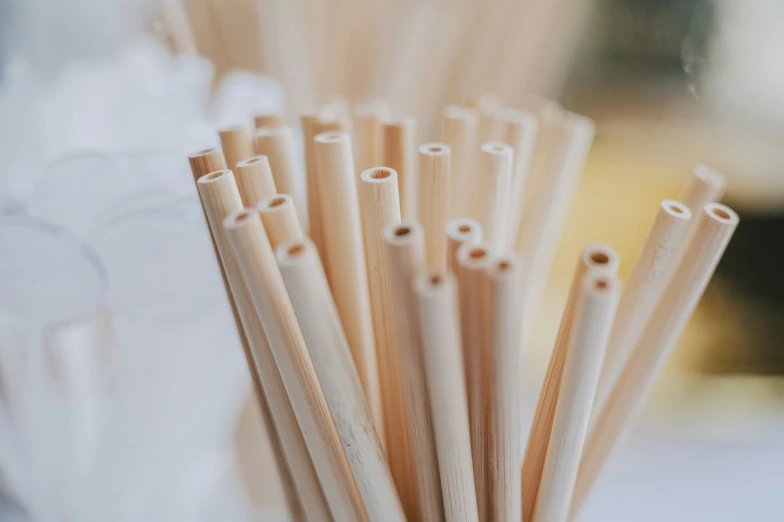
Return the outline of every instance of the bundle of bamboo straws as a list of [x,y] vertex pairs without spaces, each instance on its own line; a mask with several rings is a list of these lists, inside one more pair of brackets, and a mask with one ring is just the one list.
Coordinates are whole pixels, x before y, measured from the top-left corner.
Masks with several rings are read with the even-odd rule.
[[619,439],[629,428],[694,310],[739,220],[731,209],[718,203],[725,186],[722,176],[705,166],[696,167],[681,201],[664,200],[622,293],[618,277],[619,257],[608,245],[587,245],[579,258],[524,454],[521,412],[521,355],[576,185],[594,135],[594,123],[551,102],[538,101],[525,111],[506,108],[486,97],[471,105],[446,107],[443,112],[443,142],[415,146],[415,120],[389,121],[388,106],[377,100],[352,108],[336,101],[302,117],[308,204],[294,197],[298,166],[292,129],[276,115],[258,115],[256,130],[241,126],[219,130],[222,148],[200,151],[189,158],[241,335],[258,402],[270,437],[293,520],[319,521],[564,522],[574,517]]

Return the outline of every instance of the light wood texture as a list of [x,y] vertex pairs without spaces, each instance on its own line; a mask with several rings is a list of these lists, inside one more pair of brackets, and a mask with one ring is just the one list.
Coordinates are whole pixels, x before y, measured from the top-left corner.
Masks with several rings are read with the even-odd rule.
[[350,137],[348,133],[332,131],[319,134],[314,138],[321,214],[323,227],[326,264],[325,269],[351,350],[355,364],[379,432],[384,433],[379,380],[368,281],[357,188],[357,178],[355,174]]
[[241,331],[247,341],[246,359],[263,413],[262,418],[283,480],[284,494],[293,498],[295,517],[301,509],[300,520],[332,521],[329,510],[318,479],[264,331],[242,277],[239,266],[221,224],[226,217],[243,209],[234,176],[230,170],[222,170],[200,177],[197,186],[219,254],[219,260],[227,276],[233,298],[239,314]]
[[550,439],[555,415],[555,411],[572,331],[576,306],[581,297],[583,277],[591,270],[599,271],[611,275],[617,273],[620,263],[619,256],[608,246],[595,244],[584,247],[578,260],[568,297],[564,307],[559,328],[550,357],[538,401],[537,407],[529,434],[522,470],[522,490],[523,520],[531,521],[544,467],[546,454]]
[[259,212],[271,245],[274,250],[282,243],[290,241],[303,239],[304,235],[295,208],[293,198],[287,194],[279,194],[267,198],[258,203],[256,207]]
[[615,275],[591,270],[580,282],[582,287],[576,307],[566,362],[560,387],[552,430],[532,522],[567,522],[581,455],[585,442],[593,399],[600,373],[603,356],[610,334],[620,293],[620,282]]
[[296,417],[334,520],[367,521],[367,516],[359,492],[319,382],[304,339],[259,215],[256,210],[249,209],[228,217],[223,223],[233,252],[238,260],[245,284],[251,296],[257,315],[261,321]]
[[739,222],[737,214],[728,207],[715,203],[708,203],[697,217],[696,226],[683,257],[659,302],[633,354],[629,359],[590,435],[581,461],[572,508],[573,515],[580,508],[611,453],[634,423],[640,410],[662,370],[667,359],[689,321],[707,286]]
[[417,219],[423,227],[425,236],[425,248],[426,266],[431,269],[445,269],[447,264],[446,253],[446,239],[444,234],[450,211],[451,175],[451,152],[449,146],[441,143],[428,143],[420,146],[418,150],[419,161],[418,178],[418,204]]
[[226,127],[218,131],[222,149],[229,169],[235,171],[237,163],[254,155],[254,145],[250,130],[247,126],[240,125],[238,126]]
[[442,521],[444,516],[437,457],[426,397],[426,385],[423,366],[423,358],[419,341],[418,319],[415,308],[412,281],[414,274],[425,268],[423,228],[415,222],[405,221],[389,228],[384,231],[384,243],[386,255],[397,351],[399,358],[403,404],[406,420],[405,426],[410,459],[412,489],[416,495],[416,505],[404,507],[410,522]]
[[504,108],[501,113],[502,129],[502,141],[514,149],[514,160],[510,193],[509,213],[504,250],[513,250],[523,212],[526,186],[537,140],[538,126],[538,120],[533,114],[509,108]]
[[217,148],[208,148],[192,154],[188,157],[191,170],[195,181],[204,175],[220,170],[228,169],[227,164],[222,150]]
[[441,136],[443,141],[449,146],[452,154],[452,179],[450,199],[450,219],[464,217],[465,199],[468,195],[468,187],[472,176],[476,154],[478,150],[478,110],[467,106],[451,105],[443,109]]
[[721,200],[727,185],[726,180],[723,175],[714,169],[705,165],[697,165],[693,170],[692,175],[680,199],[696,215],[700,213],[705,205],[709,203]]
[[482,240],[482,227],[477,221],[467,218],[456,218],[447,222],[446,229],[447,253],[447,267],[450,272],[456,272],[455,264],[457,251],[462,245],[467,243],[478,245]]
[[490,509],[489,520],[494,522],[521,521],[522,517],[521,501],[522,434],[522,336],[523,298],[522,285],[523,269],[521,259],[511,256],[504,256],[499,258],[485,270],[483,279],[489,310],[488,350],[485,356],[488,364],[487,399],[487,447],[488,489]]
[[481,224],[485,241],[492,247],[495,252],[500,252],[506,250],[507,236],[506,229],[509,219],[509,208],[514,152],[511,147],[500,142],[491,142],[483,144],[480,148],[478,163],[474,181],[469,196],[470,202],[468,207],[473,209],[471,216]]
[[487,244],[479,245],[466,244],[456,251],[456,274],[458,278],[461,322],[461,336],[464,358],[469,414],[473,467],[479,519],[480,522],[489,521],[490,511],[487,458],[486,435],[487,416],[485,387],[487,386],[488,372],[486,357],[490,324],[488,296],[483,290],[483,271],[493,264],[494,260],[491,247]]
[[258,114],[254,116],[254,125],[256,129],[260,129],[267,126],[279,126],[283,123],[283,119],[281,114],[277,113],[267,113],[263,114]]
[[[478,522],[478,515],[472,462],[470,433],[461,341],[456,277],[452,274],[443,270],[422,272],[416,276],[413,283],[419,317],[421,346],[424,357],[427,391],[435,436],[446,522]],[[519,486],[514,493],[519,500]],[[519,466],[514,473],[519,478]],[[515,445],[521,445],[518,437]]]
[[262,155],[256,155],[238,162],[234,171],[236,182],[238,186],[244,207],[252,207],[256,205],[264,199],[277,194],[277,190],[269,162],[267,157]]
[[320,200],[318,192],[315,153],[315,144],[314,140],[318,130],[319,120],[317,114],[306,114],[301,116],[301,125],[303,137],[303,146],[305,159],[307,202],[307,212],[308,234],[318,249],[325,271],[328,271],[328,260],[325,256],[324,233],[320,209]]
[[355,165],[358,175],[368,169],[383,166],[384,153],[383,149],[384,143],[382,116],[383,108],[373,103],[363,103],[355,106],[353,110],[353,136],[355,159]]
[[406,220],[415,219],[417,202],[416,195],[416,120],[412,118],[407,118],[399,121],[384,123],[384,165],[395,170],[398,174],[398,179],[401,201],[401,216]]
[[309,240],[283,243],[276,251],[279,266],[319,380],[366,510],[370,522],[405,522],[405,516],[364,396],[339,316],[315,247]]
[[259,154],[267,156],[278,193],[290,194],[293,198],[299,219],[302,224],[305,218],[303,202],[304,198],[298,190],[297,180],[300,175],[295,152],[292,130],[290,126],[283,125],[281,126],[268,126],[258,130],[255,136],[256,148]]

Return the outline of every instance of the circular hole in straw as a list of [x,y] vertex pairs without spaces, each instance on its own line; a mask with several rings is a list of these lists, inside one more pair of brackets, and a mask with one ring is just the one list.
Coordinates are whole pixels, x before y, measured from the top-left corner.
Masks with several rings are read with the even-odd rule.
[[609,282],[605,279],[597,279],[594,284],[596,288],[600,290],[604,290],[608,288],[609,286]]
[[488,254],[487,250],[484,248],[475,248],[471,250],[470,249],[469,256],[471,259],[481,259],[485,258]]
[[443,277],[439,274],[434,274],[429,277],[430,284],[434,286],[438,286],[442,284],[443,282]]
[[298,244],[291,245],[287,250],[288,255],[293,256],[297,256],[302,254],[305,252],[305,248],[304,244],[300,243],[296,243]]
[[268,206],[269,208],[273,208],[278,207],[286,203],[286,198],[277,196],[273,198],[269,201]]
[[502,153],[506,151],[506,149],[504,146],[500,145],[496,145],[491,148],[491,149],[493,152]]
[[610,259],[608,255],[603,252],[594,252],[589,256],[592,262],[598,265],[605,265],[609,263]]
[[407,226],[402,226],[395,229],[394,234],[397,237],[404,237],[408,235],[412,232],[411,228]]
[[508,271],[512,268],[512,264],[508,261],[501,261],[497,263],[497,270],[503,272]]
[[317,136],[317,140],[323,142],[337,142],[342,140],[344,136],[344,133],[339,131],[329,131],[322,133]]
[[471,232],[472,231],[472,227],[467,224],[463,224],[458,227],[458,231],[461,233],[466,234]]
[[248,159],[243,163],[246,165],[250,165],[258,163],[261,161],[261,157],[256,157]]
[[224,175],[224,171],[216,171],[206,175],[201,178],[205,181],[211,181],[219,178]]
[[382,169],[378,169],[371,172],[370,177],[374,179],[383,179],[387,178],[391,176],[391,173],[387,170]]
[[723,220],[730,220],[731,218],[730,214],[726,211],[724,209],[718,208],[711,208],[710,211],[713,215]]
[[242,211],[235,216],[234,221],[236,223],[240,223],[245,221],[252,215],[252,211]]
[[439,145],[432,145],[426,148],[427,152],[434,153],[439,153],[443,151],[443,147]]

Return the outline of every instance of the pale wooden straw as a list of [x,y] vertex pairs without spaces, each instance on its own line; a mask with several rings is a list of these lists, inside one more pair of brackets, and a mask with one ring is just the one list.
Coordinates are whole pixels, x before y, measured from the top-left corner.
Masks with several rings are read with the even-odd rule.
[[355,159],[355,165],[359,175],[368,169],[382,165],[384,156],[383,151],[383,125],[381,119],[381,108],[371,103],[363,103],[355,106],[353,110],[353,135]]
[[359,492],[319,382],[304,339],[259,215],[256,210],[249,209],[228,217],[223,223],[233,252],[238,260],[245,284],[250,294],[257,314],[262,324],[317,474],[334,520],[366,521],[367,517]]
[[443,521],[443,507],[437,458],[430,417],[426,400],[426,384],[423,366],[423,357],[419,340],[418,319],[414,304],[413,289],[411,285],[413,275],[425,267],[423,228],[416,222],[405,221],[384,230],[384,241],[395,335],[400,363],[401,382],[406,434],[411,461],[411,473],[410,478],[416,501],[414,506],[403,506],[410,521]]
[[502,124],[500,115],[502,106],[497,97],[488,93],[484,93],[474,98],[469,100],[467,104],[478,110],[479,114],[478,131],[478,142],[481,144],[500,140],[502,137]]
[[414,219],[417,205],[416,194],[416,121],[413,117],[384,124],[384,165],[395,170],[398,174],[398,181],[401,199],[401,214],[404,219]]
[[445,269],[447,264],[446,253],[446,238],[444,234],[450,211],[450,203],[451,167],[450,163],[451,153],[449,146],[441,143],[427,143],[420,146],[418,150],[419,159],[418,178],[418,209],[417,214],[418,220],[423,227],[425,236],[425,244],[426,266],[431,269]]
[[483,272],[483,281],[489,307],[489,331],[486,357],[488,365],[486,393],[487,416],[488,484],[490,511],[489,520],[495,522],[520,521],[522,517],[521,500],[522,434],[522,325],[523,307],[522,279],[523,273],[521,260],[513,256],[502,256]]
[[592,404],[601,369],[602,359],[610,334],[620,293],[620,283],[616,275],[591,270],[580,282],[582,287],[575,311],[572,333],[557,402],[551,437],[549,441],[541,483],[537,497],[532,522],[566,522],[569,516],[570,504],[586,437]]
[[593,429],[587,442],[580,466],[572,508],[573,515],[579,510],[608,458],[635,422],[640,410],[662,370],[667,359],[688,323],[708,284],[739,222],[737,214],[731,208],[715,203],[707,203],[696,219],[696,231],[691,237],[682,259],[659,302],[633,354],[629,359]]
[[218,148],[209,148],[200,151],[189,156],[189,163],[195,181],[202,176],[220,170],[228,169],[227,164],[222,150]]
[[701,212],[703,207],[709,203],[721,200],[727,185],[726,180],[723,175],[714,169],[705,165],[696,165],[693,170],[692,175],[680,199],[684,204],[690,208],[695,215]]
[[244,207],[251,207],[257,205],[261,200],[277,194],[277,190],[268,159],[265,155],[256,155],[238,162],[234,171],[235,177],[240,193]]
[[461,337],[464,357],[469,414],[473,466],[479,518],[479,522],[488,522],[490,514],[486,438],[487,413],[486,408],[486,390],[488,371],[486,357],[490,324],[488,297],[482,290],[483,271],[494,263],[491,246],[466,244],[458,249],[456,256],[456,273],[459,283],[459,291],[461,326]]
[[379,380],[362,228],[350,137],[347,133],[331,131],[318,134],[314,139],[321,213],[323,225],[326,264],[325,269],[361,381],[379,432],[384,433]]
[[448,145],[452,153],[452,179],[450,199],[450,219],[456,219],[464,216],[465,202],[468,192],[468,185],[472,177],[474,161],[478,148],[478,112],[473,108],[466,106],[451,105],[444,108],[442,122],[442,141]]
[[306,114],[301,116],[301,125],[302,129],[305,160],[307,199],[307,210],[308,234],[315,244],[320,254],[324,268],[328,270],[328,261],[325,257],[324,234],[320,208],[320,200],[318,192],[315,153],[315,144],[314,140],[318,130],[319,120],[317,114]]
[[262,416],[283,481],[284,493],[294,505],[294,513],[302,511],[301,520],[332,521],[331,516],[322,490],[264,331],[242,277],[239,266],[221,224],[227,216],[242,210],[242,203],[231,170],[221,170],[200,178],[197,185],[211,231],[215,237],[221,263],[230,284],[233,300],[236,304],[241,323],[241,331],[247,340],[246,359],[262,410],[266,410]]
[[[420,335],[427,385],[427,391],[435,436],[446,522],[478,522],[478,515],[472,463],[470,433],[461,342],[456,278],[453,274],[442,270],[419,273],[413,281],[419,317]],[[515,493],[519,499],[519,486]],[[519,477],[519,468],[514,472]]]
[[632,354],[680,260],[684,244],[687,240],[687,233],[692,227],[692,213],[686,205],[673,200],[663,200],[660,205],[659,209],[638,257],[629,276],[622,295],[613,329],[607,349],[595,398],[591,424],[595,423],[598,414],[603,408],[612,390],[628,359]]
[[510,192],[509,215],[506,233],[505,251],[513,249],[524,206],[525,193],[528,177],[534,154],[534,149],[537,142],[538,124],[537,118],[530,113],[508,108],[501,110],[502,130],[502,141],[514,149],[514,164],[512,170],[512,179]]
[[296,240],[282,244],[276,251],[279,266],[329,408],[366,509],[369,522],[405,522],[405,516],[364,396],[339,316],[315,247],[309,240]]
[[275,249],[282,243],[290,241],[303,239],[304,235],[295,208],[293,198],[287,194],[279,194],[267,198],[259,202],[256,207],[260,214],[272,248]]
[[305,218],[304,207],[300,193],[297,188],[297,181],[299,174],[291,126],[285,125],[279,126],[267,126],[256,131],[255,139],[256,147],[259,154],[267,156],[278,193],[290,194],[293,198],[299,219],[302,224]]
[[485,241],[489,243],[495,252],[500,252],[506,249],[507,239],[506,228],[508,223],[512,169],[514,158],[514,152],[511,147],[500,142],[491,142],[483,144],[480,148],[478,164],[472,189],[466,198],[471,201],[470,208],[474,209],[471,216],[481,224]]
[[531,521],[544,467],[546,454],[550,439],[563,371],[568,351],[576,306],[581,294],[583,278],[589,270],[598,270],[610,275],[616,274],[621,262],[616,252],[606,245],[594,244],[583,247],[572,280],[569,294],[563,311],[559,328],[550,357],[540,393],[536,410],[530,431],[522,468],[522,490],[523,520]]
[[221,144],[228,168],[235,171],[238,162],[254,155],[254,145],[250,130],[247,126],[241,125],[220,129],[218,132]]
[[277,113],[264,113],[262,114],[258,114],[254,116],[254,125],[256,129],[268,126],[279,126],[283,123],[283,119],[281,114]]
[[455,265],[457,250],[465,243],[478,244],[482,242],[482,229],[480,224],[475,220],[467,218],[456,218],[447,222],[446,229],[447,253],[447,267],[449,271],[456,272]]

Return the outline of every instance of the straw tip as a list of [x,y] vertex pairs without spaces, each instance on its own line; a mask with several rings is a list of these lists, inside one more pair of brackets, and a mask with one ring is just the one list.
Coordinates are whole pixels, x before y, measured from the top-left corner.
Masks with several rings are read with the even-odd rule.
[[236,229],[250,226],[255,222],[261,223],[258,211],[254,209],[244,209],[226,217],[223,222],[224,229]]
[[582,262],[590,268],[600,270],[607,272],[616,272],[620,265],[620,257],[615,250],[607,245],[601,244],[589,244],[584,247],[582,254]]
[[481,237],[482,228],[479,222],[473,219],[467,218],[457,218],[449,221],[446,226],[446,232],[447,236],[460,241],[471,239],[473,237]]
[[485,268],[491,265],[495,260],[489,245],[482,244],[478,245],[464,244],[456,251],[456,260],[459,265],[469,268]]
[[603,272],[595,270],[591,270],[583,279],[583,289],[586,293],[594,295],[608,295],[612,294],[618,290],[620,285],[620,281],[616,274]]
[[317,143],[333,143],[346,142],[350,140],[350,137],[348,133],[343,131],[326,131],[316,135],[314,139]]
[[444,270],[433,269],[423,271],[416,274],[412,281],[412,285],[415,292],[420,295],[430,295],[446,291],[453,287],[456,283],[455,277],[451,272]]
[[412,241],[414,241],[424,233],[422,227],[418,222],[412,221],[404,221],[385,228],[383,234],[385,242],[395,245],[406,244]]
[[233,177],[233,172],[229,169],[222,169],[204,175],[198,178],[197,184],[202,185],[221,182],[229,178]]
[[201,158],[222,152],[221,148],[212,147],[210,148],[205,148],[193,153],[188,156],[189,159],[196,159]]
[[398,179],[398,174],[394,169],[386,167],[372,167],[362,172],[360,176],[361,181],[368,183],[387,183]]
[[242,168],[251,167],[263,163],[269,164],[268,156],[264,155],[255,155],[242,160],[236,163],[238,168]]
[[683,203],[679,201],[668,199],[666,199],[661,202],[660,207],[664,212],[677,219],[688,220],[692,218],[693,216],[691,209]]
[[489,154],[498,155],[506,155],[510,156],[514,154],[514,149],[508,145],[504,143],[500,142],[486,142],[479,148],[484,152]]
[[714,220],[727,225],[736,225],[739,221],[739,217],[737,213],[729,207],[720,203],[714,203],[707,203],[704,208],[704,213],[708,215],[708,217]]
[[420,154],[430,156],[445,156],[450,154],[452,152],[448,144],[442,143],[437,143],[426,143],[419,146],[418,150]]
[[315,247],[310,239],[304,238],[286,241],[280,244],[275,250],[276,257],[279,263],[283,265],[294,262],[305,257],[309,252],[315,249]]
[[256,207],[259,211],[272,212],[283,210],[287,206],[293,204],[293,197],[287,194],[278,194],[271,196],[264,199],[259,202]]

